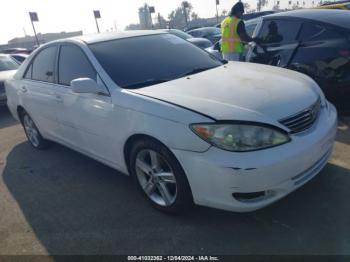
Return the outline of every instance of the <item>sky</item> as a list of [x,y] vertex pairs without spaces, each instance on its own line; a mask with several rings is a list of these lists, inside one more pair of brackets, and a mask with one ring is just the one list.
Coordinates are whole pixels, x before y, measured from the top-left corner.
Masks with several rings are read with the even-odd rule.
[[[71,31],[83,30],[84,34],[96,33],[96,27],[93,15],[93,10],[100,10],[101,14],[101,19],[99,19],[99,25],[101,32],[110,30],[116,26],[118,31],[124,30],[125,26],[131,23],[138,23],[138,10],[146,1],[150,6],[155,6],[156,12],[167,18],[169,13],[180,5],[183,0],[2,0],[0,22],[0,44],[6,44],[8,40],[17,37],[21,37],[25,35],[33,35],[33,31],[29,17],[28,12],[37,12],[39,17],[39,22],[35,22],[35,26],[37,33],[41,33]],[[193,6],[195,12],[202,18],[212,17],[216,15],[215,4],[216,0],[189,0]],[[229,10],[236,1],[228,0],[220,0],[219,13],[223,10]],[[243,2],[248,2],[252,8],[256,8],[256,0],[243,0]],[[289,0],[280,0],[281,6],[287,7]],[[269,5],[271,9],[275,0],[269,0]],[[305,0],[307,5],[311,5],[312,0]]]

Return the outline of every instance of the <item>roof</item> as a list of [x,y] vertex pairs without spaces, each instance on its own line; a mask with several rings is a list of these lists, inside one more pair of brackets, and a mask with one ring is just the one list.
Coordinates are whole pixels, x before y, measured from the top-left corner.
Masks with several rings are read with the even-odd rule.
[[322,22],[334,25],[348,29],[350,29],[350,15],[349,11],[345,10],[325,9],[301,9],[299,10],[289,11],[265,16],[264,19],[268,18],[287,17],[291,17],[304,19],[308,19],[320,22]]
[[119,39],[134,37],[142,36],[159,34],[163,34],[163,32],[151,30],[134,30],[130,31],[127,31],[115,33],[116,32],[110,33],[112,32],[95,34],[85,35],[79,36],[71,38],[70,39],[80,40],[83,41],[88,44],[92,44],[94,43]]

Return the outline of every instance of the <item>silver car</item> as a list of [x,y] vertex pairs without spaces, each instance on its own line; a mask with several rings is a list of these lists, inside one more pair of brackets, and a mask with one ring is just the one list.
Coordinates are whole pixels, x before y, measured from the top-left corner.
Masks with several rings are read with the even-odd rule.
[[19,64],[12,59],[9,55],[5,55],[0,54],[0,106],[2,106],[6,104],[6,97],[4,85],[5,80],[6,80],[12,77],[16,71],[19,66]]

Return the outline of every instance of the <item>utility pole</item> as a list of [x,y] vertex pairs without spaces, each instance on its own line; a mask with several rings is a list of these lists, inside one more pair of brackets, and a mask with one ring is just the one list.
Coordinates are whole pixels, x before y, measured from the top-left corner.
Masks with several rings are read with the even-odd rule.
[[149,8],[148,8],[151,18],[151,26],[153,30],[154,28],[154,27],[152,19],[152,14],[155,13],[155,7],[153,6],[149,6]]
[[219,3],[220,5],[220,0],[216,0],[216,11],[217,23],[219,23],[219,19],[218,8]]
[[116,20],[114,20],[114,29],[117,33],[117,27]]
[[39,42],[35,28],[34,23],[34,22],[38,22],[39,21],[38,16],[36,12],[29,12],[29,14],[32,26],[36,40],[38,46],[40,45]]
[[158,18],[159,28],[161,29],[162,28],[161,17],[160,13],[158,13]]
[[101,17],[100,11],[99,10],[95,10],[93,11],[96,25],[97,29],[97,32],[100,33],[100,31],[97,19],[100,19]]

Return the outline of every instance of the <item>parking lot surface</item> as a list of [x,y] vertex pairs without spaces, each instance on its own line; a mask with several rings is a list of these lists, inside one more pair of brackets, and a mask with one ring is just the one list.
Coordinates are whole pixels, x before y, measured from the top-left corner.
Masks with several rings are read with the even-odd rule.
[[317,177],[300,189],[278,202],[264,209],[251,213],[232,213],[198,206],[189,214],[181,216],[171,216],[158,212],[151,208],[138,192],[129,178],[106,166],[60,145],[55,145],[46,151],[36,151],[27,142],[22,128],[10,115],[6,108],[0,108],[0,254],[202,254],[350,254],[350,118],[340,118],[336,145],[331,161]]

